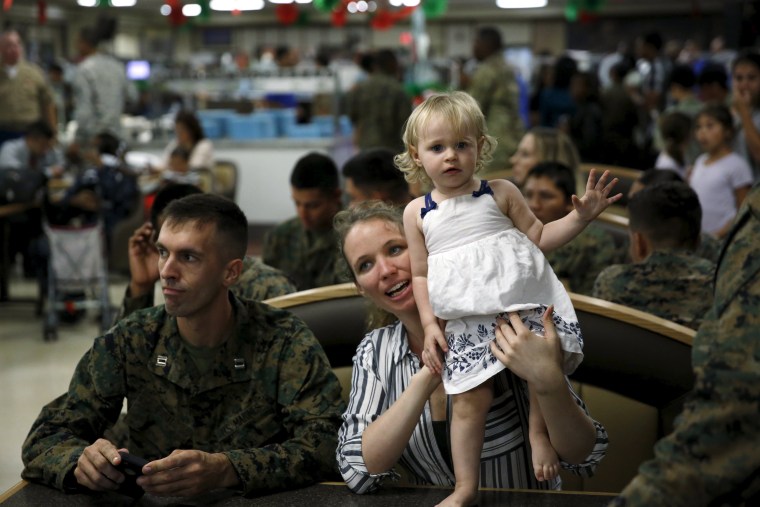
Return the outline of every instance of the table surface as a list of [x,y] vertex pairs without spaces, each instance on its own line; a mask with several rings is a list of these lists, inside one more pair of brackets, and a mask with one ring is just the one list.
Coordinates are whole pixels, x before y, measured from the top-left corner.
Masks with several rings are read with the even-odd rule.
[[[0,497],[3,507],[54,505],[59,506],[169,506],[220,505],[228,507],[253,505],[266,507],[311,506],[355,506],[382,507],[405,506],[425,507],[434,505],[444,499],[452,491],[447,488],[423,487],[387,487],[369,495],[355,495],[342,483],[321,483],[306,488],[251,498],[233,496],[228,492],[207,495],[197,498],[163,498],[144,496],[135,503],[131,498],[118,494],[98,495],[66,495],[42,485],[27,483],[22,481]],[[606,506],[615,495],[598,493],[512,490],[481,490],[478,505],[482,507],[503,506],[508,505],[524,507],[579,507]]]

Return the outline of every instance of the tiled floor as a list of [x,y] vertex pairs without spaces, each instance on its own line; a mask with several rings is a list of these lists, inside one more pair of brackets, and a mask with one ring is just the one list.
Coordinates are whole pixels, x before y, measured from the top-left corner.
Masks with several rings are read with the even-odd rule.
[[[30,303],[0,303],[0,494],[19,481],[22,468],[21,446],[33,422],[43,405],[65,391],[75,366],[94,338],[98,335],[99,327],[95,317],[95,311],[91,311],[76,324],[60,324],[58,341],[45,342],[42,336],[43,324],[41,319],[35,316],[34,305]],[[11,298],[29,298],[35,295],[36,288],[35,283],[21,280],[17,276],[11,279],[10,292]],[[111,284],[111,303],[118,304],[121,300],[127,280],[114,280]]]

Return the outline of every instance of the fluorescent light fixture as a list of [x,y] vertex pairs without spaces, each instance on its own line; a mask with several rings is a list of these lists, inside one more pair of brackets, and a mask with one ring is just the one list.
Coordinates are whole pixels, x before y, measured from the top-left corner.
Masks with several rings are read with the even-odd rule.
[[136,0],[110,0],[110,4],[114,7],[131,7],[135,5],[136,4]]
[[185,4],[182,8],[182,12],[184,16],[189,17],[193,17],[197,16],[201,14],[202,10],[201,6],[198,4]]
[[389,4],[394,7],[399,7],[402,5],[403,1],[404,0],[389,0]]
[[211,0],[209,7],[213,10],[220,11],[232,11],[236,10],[243,11],[260,10],[264,8],[265,4],[264,0]]
[[420,0],[403,0],[402,2],[405,7],[415,7],[419,5],[420,4]]
[[97,0],[78,0],[77,2],[79,6],[86,7],[95,7],[97,4]]
[[548,3],[548,0],[496,0],[497,7],[505,9],[535,8],[539,8],[546,7]]
[[307,4],[312,2],[312,0],[294,0],[299,4]]
[[270,3],[275,4],[289,4],[293,3],[294,0],[269,0]]

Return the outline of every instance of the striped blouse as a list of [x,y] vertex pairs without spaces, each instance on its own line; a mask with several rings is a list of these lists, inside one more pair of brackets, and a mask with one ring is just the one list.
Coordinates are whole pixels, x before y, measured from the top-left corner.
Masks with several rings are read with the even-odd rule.
[[[419,358],[409,349],[405,330],[400,322],[388,326],[372,331],[361,341],[354,359],[350,399],[340,430],[336,456],[342,476],[349,488],[356,493],[365,493],[377,489],[386,477],[398,478],[399,474],[394,470],[379,474],[369,474],[362,453],[362,432],[397,400],[410,383],[412,377],[420,368]],[[529,404],[524,382],[506,369],[495,377],[493,403],[487,417],[484,444],[481,458],[480,487],[535,489],[561,489],[561,479],[539,483],[533,474],[530,450],[527,440]],[[411,481],[421,485],[454,486],[455,478],[436,442],[430,408],[428,403],[400,459],[400,464],[411,472]],[[608,443],[607,432],[601,424],[594,421],[597,436],[594,448],[582,464],[574,465],[562,462],[562,467],[582,476],[591,476],[600,460],[604,457]],[[577,404],[588,414],[585,404],[570,389]],[[448,421],[451,417],[451,403],[447,403]]]

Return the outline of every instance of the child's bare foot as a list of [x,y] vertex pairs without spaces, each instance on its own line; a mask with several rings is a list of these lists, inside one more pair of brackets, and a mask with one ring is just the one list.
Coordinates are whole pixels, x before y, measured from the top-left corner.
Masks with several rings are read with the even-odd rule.
[[532,458],[535,476],[538,481],[543,481],[555,479],[559,474],[559,459],[557,454],[551,445],[547,438],[538,438],[536,439],[531,439]]
[[450,495],[440,503],[435,506],[437,507],[465,507],[475,505],[477,498],[477,489],[473,489],[456,487],[453,493]]

